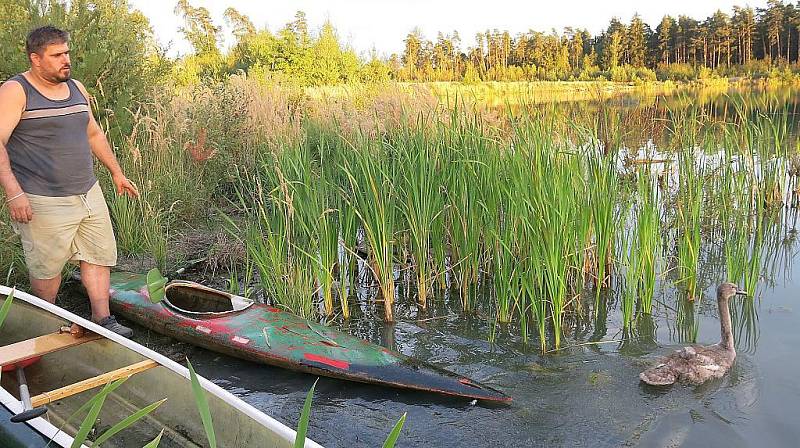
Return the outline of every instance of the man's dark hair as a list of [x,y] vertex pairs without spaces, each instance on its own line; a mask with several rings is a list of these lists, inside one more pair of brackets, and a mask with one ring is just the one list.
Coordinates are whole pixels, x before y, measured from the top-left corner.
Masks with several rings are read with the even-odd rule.
[[32,30],[28,35],[26,41],[26,52],[28,56],[33,53],[41,54],[41,53],[48,45],[55,44],[60,44],[68,42],[69,38],[69,33],[50,25],[46,25]]

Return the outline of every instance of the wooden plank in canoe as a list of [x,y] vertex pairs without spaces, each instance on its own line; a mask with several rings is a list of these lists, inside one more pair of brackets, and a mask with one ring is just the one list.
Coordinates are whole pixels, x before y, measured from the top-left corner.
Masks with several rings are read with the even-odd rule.
[[102,338],[100,335],[93,333],[87,333],[82,336],[77,337],[69,333],[52,333],[0,347],[0,365],[12,365],[30,358],[43,355],[75,346]]
[[154,361],[148,359],[113,371],[109,372],[47,392],[38,395],[31,398],[33,408],[98,387],[119,379],[131,376],[159,365]]

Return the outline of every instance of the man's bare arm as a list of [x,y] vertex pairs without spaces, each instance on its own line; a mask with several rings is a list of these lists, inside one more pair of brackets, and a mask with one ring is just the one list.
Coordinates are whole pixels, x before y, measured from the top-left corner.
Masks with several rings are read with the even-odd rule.
[[[139,197],[138,189],[125,177],[119,164],[104,133],[95,119],[90,106],[89,111],[90,116],[87,131],[88,138],[91,150],[94,155],[110,172],[116,189],[118,194],[127,194],[133,197]],[[88,101],[90,97],[83,84],[75,80],[76,84]]]
[[29,222],[32,218],[32,212],[29,202],[16,178],[11,170],[11,165],[6,146],[10,137],[20,120],[25,108],[25,94],[21,85],[15,81],[9,81],[0,85],[0,184],[5,194],[4,201],[8,207],[12,220],[23,223]]

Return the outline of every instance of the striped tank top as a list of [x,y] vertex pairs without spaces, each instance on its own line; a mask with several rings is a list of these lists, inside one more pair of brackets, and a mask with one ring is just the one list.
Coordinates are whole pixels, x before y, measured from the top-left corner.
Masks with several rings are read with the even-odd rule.
[[73,80],[68,80],[69,96],[62,100],[52,100],[40,93],[21,73],[9,79],[17,82],[23,87],[26,97],[26,106],[16,127],[12,132],[6,145],[13,173],[23,189],[26,193],[44,196],[59,197],[86,194],[97,180],[93,171],[93,161],[87,131],[90,115],[88,102]]

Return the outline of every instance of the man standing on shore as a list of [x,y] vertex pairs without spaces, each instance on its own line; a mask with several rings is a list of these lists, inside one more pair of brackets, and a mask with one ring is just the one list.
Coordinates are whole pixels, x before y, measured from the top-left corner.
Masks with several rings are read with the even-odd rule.
[[109,308],[110,267],[116,264],[117,250],[108,209],[93,170],[92,154],[110,171],[117,194],[138,197],[139,191],[124,175],[102,130],[94,118],[88,101],[89,96],[83,84],[70,78],[71,68],[67,33],[52,26],[44,26],[31,31],[25,41],[31,69],[13,77],[0,86],[0,183],[15,231],[20,235],[33,294],[54,304],[60,286],[62,269],[68,261],[79,262],[82,281],[90,298],[93,321],[110,330],[127,337],[132,335],[131,329],[118,323]]

